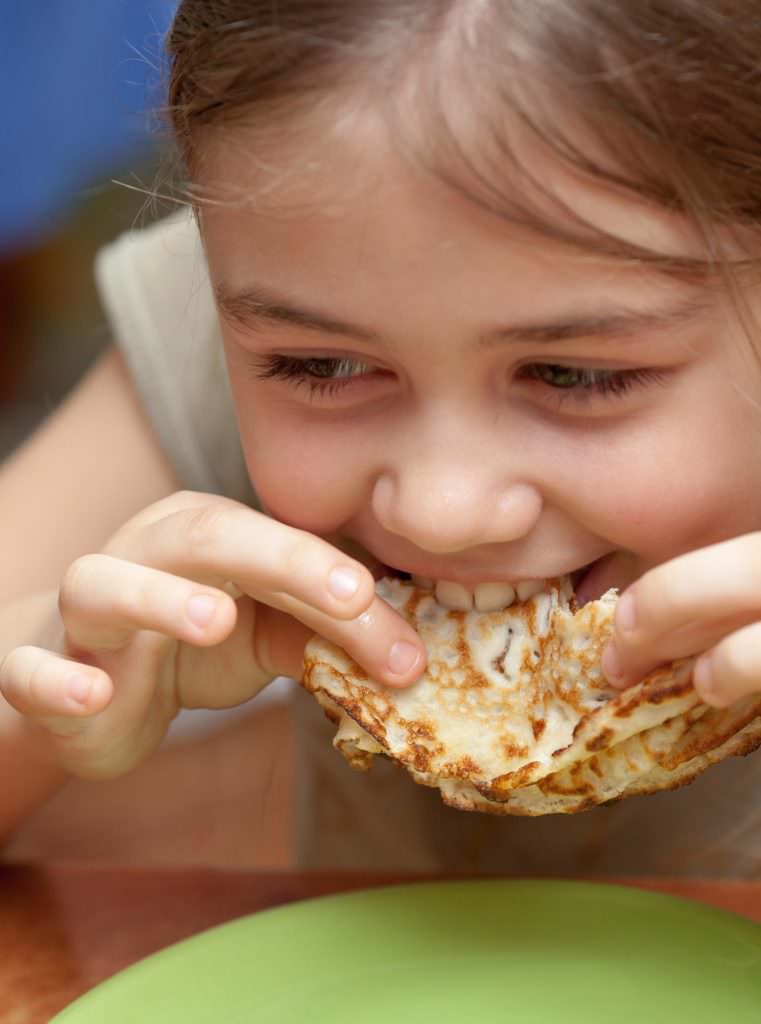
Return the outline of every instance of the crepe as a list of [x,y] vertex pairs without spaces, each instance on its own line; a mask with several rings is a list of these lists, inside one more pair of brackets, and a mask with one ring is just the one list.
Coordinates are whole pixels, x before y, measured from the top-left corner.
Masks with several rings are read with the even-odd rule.
[[725,712],[702,704],[691,683],[692,660],[683,659],[650,674],[644,681],[622,692],[609,687],[600,669],[600,655],[610,634],[617,595],[614,590],[577,611],[569,579],[549,580],[545,591],[499,612],[453,611],[439,605],[432,592],[398,579],[381,579],[376,591],[416,628],[428,651],[428,666],[421,680],[402,691],[375,683],[341,648],[315,637],[306,648],[303,684],[339,727],[333,743],[355,768],[368,770],[375,755],[383,753],[405,768],[416,782],[438,788],[445,803],[459,809],[510,815],[578,812],[601,803],[685,784],[712,764],[732,754],[749,752],[761,743],[761,699],[752,698]]

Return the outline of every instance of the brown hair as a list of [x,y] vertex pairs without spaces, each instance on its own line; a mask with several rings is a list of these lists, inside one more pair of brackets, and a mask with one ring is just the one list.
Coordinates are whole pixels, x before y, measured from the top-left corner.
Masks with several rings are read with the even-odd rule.
[[[515,189],[515,172],[541,189],[541,176],[521,165],[506,136],[503,117],[507,108],[554,154],[581,172],[672,212],[688,215],[705,240],[708,261],[675,261],[598,231],[597,247],[659,264],[676,273],[715,262],[721,256],[718,227],[761,231],[761,14],[754,0],[321,0],[181,0],[167,44],[171,63],[169,110],[174,133],[190,172],[198,167],[198,140],[204,132],[240,120],[263,127],[291,111],[303,114],[325,95],[358,92],[393,122],[404,149],[453,186],[494,211],[572,241],[580,235],[551,223]],[[469,124],[477,124],[483,145],[477,154],[462,139],[461,124],[449,116],[453,98],[470,105]],[[580,144],[578,131],[567,127],[571,110],[595,144]],[[413,132],[403,128],[412,111],[418,120]]]

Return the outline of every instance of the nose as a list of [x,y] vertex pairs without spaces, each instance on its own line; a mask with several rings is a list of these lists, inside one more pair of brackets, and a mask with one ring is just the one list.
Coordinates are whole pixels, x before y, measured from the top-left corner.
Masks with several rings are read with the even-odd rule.
[[450,554],[488,543],[503,543],[519,539],[529,534],[541,514],[543,498],[533,484],[507,477],[498,464],[496,471],[471,460],[466,464],[453,460],[420,461],[411,459],[384,471],[375,482],[372,501],[374,515],[384,529],[407,540],[420,549],[434,554]]

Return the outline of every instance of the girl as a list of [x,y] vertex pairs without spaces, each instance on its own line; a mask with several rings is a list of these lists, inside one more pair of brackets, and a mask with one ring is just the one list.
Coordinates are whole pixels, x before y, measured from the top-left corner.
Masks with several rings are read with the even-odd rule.
[[[12,515],[31,478],[57,473],[66,497],[36,513],[31,567],[20,521],[5,529],[7,579],[37,579],[42,589],[60,565],[60,584],[6,604],[0,684],[5,698],[2,819],[6,833],[68,776],[112,779],[151,756],[180,708],[223,708],[247,701],[279,673],[299,677],[304,642],[316,630],[345,647],[372,675],[390,686],[412,685],[425,665],[416,634],[373,594],[373,576],[389,568],[432,578],[467,602],[483,583],[512,583],[576,572],[581,600],[617,585],[623,593],[604,667],[622,687],[666,659],[700,654],[694,681],[705,700],[722,707],[761,686],[761,372],[755,347],[761,170],[756,118],[761,105],[761,17],[751,0],[675,0],[637,5],[609,0],[285,0],[183,0],[169,39],[171,119],[183,157],[192,212],[127,237],[101,256],[97,276],[118,342],[72,399],[5,470],[0,495]],[[521,821],[457,814],[391,768],[355,778],[330,748],[315,707],[300,700],[300,857],[304,864],[517,871],[756,873],[758,756],[715,767],[690,788],[566,818]]]

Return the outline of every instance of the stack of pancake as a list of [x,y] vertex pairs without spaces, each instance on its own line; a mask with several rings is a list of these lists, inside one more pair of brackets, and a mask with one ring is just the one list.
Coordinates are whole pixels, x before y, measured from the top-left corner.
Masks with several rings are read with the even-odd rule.
[[570,579],[551,580],[542,592],[498,612],[456,611],[440,606],[433,592],[408,581],[388,578],[377,583],[378,593],[414,626],[428,650],[428,666],[421,680],[406,690],[390,689],[371,679],[343,650],[317,636],[307,645],[303,683],[338,727],[334,744],[355,768],[367,770],[376,754],[385,754],[407,770],[415,782],[438,788],[445,803],[453,807],[502,815],[535,815],[578,812],[606,802],[685,785],[710,766],[732,755],[747,754],[761,744],[761,698],[753,696],[728,709],[712,709],[700,700],[691,683],[692,659],[677,661],[650,674],[644,681],[622,692],[610,688],[600,670],[600,656],[610,634],[617,595],[615,590],[577,609]]

